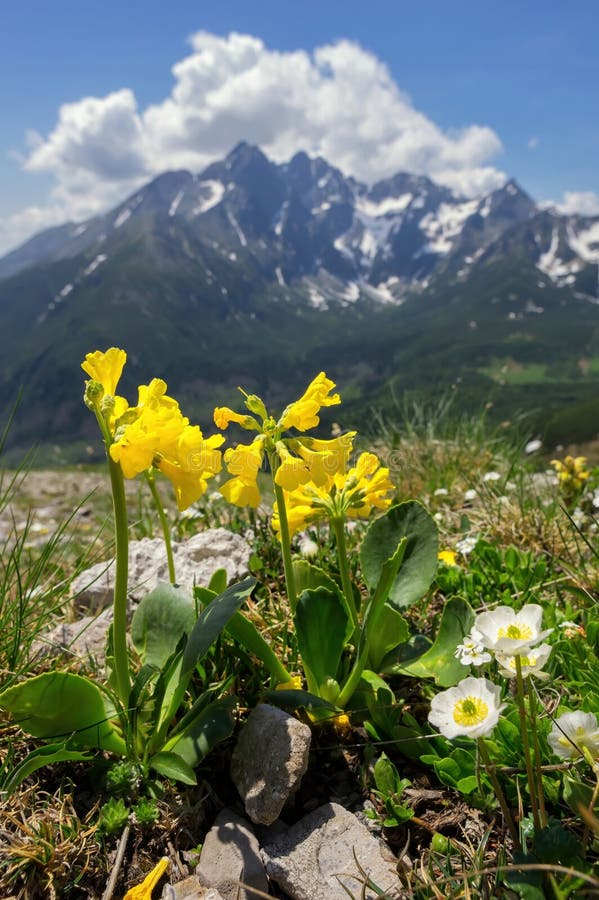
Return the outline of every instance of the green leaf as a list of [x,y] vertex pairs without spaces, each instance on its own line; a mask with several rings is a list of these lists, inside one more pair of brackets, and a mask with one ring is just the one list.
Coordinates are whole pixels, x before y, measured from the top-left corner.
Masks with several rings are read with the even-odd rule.
[[422,656],[407,662],[395,662],[385,666],[384,671],[408,675],[419,678],[433,678],[438,685],[445,687],[454,685],[466,676],[468,670],[454,656],[456,648],[471,629],[474,622],[474,614],[469,604],[459,597],[452,597],[445,605],[436,639],[433,644]]
[[373,774],[377,790],[385,797],[396,794],[400,795],[402,790],[400,778],[396,768],[387,755],[383,753],[374,765]]
[[338,594],[321,587],[316,589],[306,590],[300,595],[294,615],[294,620],[297,640],[303,663],[309,688],[314,693],[321,694],[327,679],[335,679],[343,650],[353,631],[352,621],[344,604]]
[[314,590],[322,586],[333,593],[341,594],[339,587],[332,577],[321,568],[310,563],[304,560],[293,560],[293,570],[297,594],[299,596],[305,590]]
[[30,752],[12,771],[8,779],[1,786],[3,791],[9,796],[22,782],[26,778],[40,768],[60,762],[87,761],[92,758],[89,754],[69,749],[66,742],[45,745]]
[[173,752],[182,758],[185,763],[193,769],[213,748],[216,744],[228,738],[234,732],[235,720],[233,713],[237,702],[235,697],[228,697],[212,702],[208,707],[204,708],[196,718],[190,722],[182,734],[178,734],[164,745],[163,752]]
[[161,751],[150,758],[149,763],[150,768],[157,772],[164,777],[190,785],[197,785],[197,779],[193,770],[183,758],[178,753]]
[[367,648],[368,648],[367,665],[373,670],[378,671],[386,655],[391,651],[408,640],[409,634],[408,623],[398,611],[387,603],[385,603],[377,619],[375,629],[367,622],[365,623]]
[[226,569],[222,568],[215,571],[212,576],[209,583],[208,588],[216,594],[222,593],[226,590],[228,578]]
[[[593,792],[593,787],[566,774],[563,775],[563,796],[564,800],[573,811],[579,816],[581,808],[588,809],[592,800]],[[598,806],[596,802],[594,809],[597,810]]]
[[88,679],[74,673],[50,672],[36,676],[9,688],[0,694],[0,707],[10,713],[23,730],[35,737],[55,739],[67,738],[70,745],[76,747],[95,747],[126,756],[126,746],[119,732],[111,720],[116,717],[115,709],[96,684]]
[[196,621],[184,651],[182,665],[182,675],[186,676],[191,674],[197,663],[205,654],[233,615],[251,594],[257,582],[255,578],[249,577],[238,583],[230,586],[221,594],[213,599],[203,611]]
[[185,589],[169,584],[160,584],[142,599],[132,618],[131,627],[131,639],[141,658],[143,664],[148,664],[161,668],[174,651],[183,634],[190,634],[196,621],[195,603],[193,598]]
[[390,589],[388,603],[397,608],[405,608],[421,598],[429,588],[436,571],[438,555],[438,539],[436,526],[433,519],[417,501],[409,501],[390,508],[385,514],[372,522],[368,529],[360,551],[361,566],[364,579],[371,593],[375,591],[381,577],[386,562],[394,556],[402,539],[408,538],[401,567]]

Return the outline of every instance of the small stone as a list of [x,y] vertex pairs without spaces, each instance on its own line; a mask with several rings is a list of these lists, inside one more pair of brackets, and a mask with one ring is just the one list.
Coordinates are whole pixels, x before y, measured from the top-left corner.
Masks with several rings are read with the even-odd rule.
[[[247,574],[251,549],[242,537],[223,528],[217,528],[201,532],[182,542],[173,542],[173,553],[177,583],[191,592],[194,585],[207,586],[215,571],[225,568],[229,582],[236,581]],[[145,538],[139,541],[131,541],[129,545],[129,581],[128,594],[131,600],[138,601],[158,584],[169,580],[166,553],[163,540]],[[78,575],[70,586],[74,606],[77,611],[96,613],[111,603],[114,584],[115,561],[104,561],[96,564]]]
[[374,837],[354,815],[338,804],[328,803],[309,814],[287,830],[286,834],[266,838],[262,853],[268,875],[284,891],[295,900],[347,900],[348,895],[366,900],[375,900],[382,895],[364,883],[367,879],[389,898],[400,898],[402,894],[396,867],[397,862],[387,847]]
[[253,900],[263,894],[268,894],[268,881],[261,858],[258,841],[248,822],[228,809],[223,809],[216,818],[215,823],[205,839],[196,873],[200,884],[217,889],[223,900]]
[[224,900],[221,894],[214,888],[207,888],[201,884],[197,876],[193,875],[175,884],[169,884],[165,885],[161,896],[161,900]]
[[72,659],[76,659],[95,668],[103,668],[105,661],[105,654],[108,629],[113,617],[112,609],[106,609],[96,617],[88,616],[82,618],[75,622],[67,623],[61,623],[49,632],[39,637],[32,645],[32,653],[40,657],[55,657],[61,655],[67,656]]
[[245,811],[254,823],[270,825],[278,818],[289,797],[295,793],[308,766],[311,737],[310,728],[282,710],[267,704],[260,704],[251,713],[238,739],[231,761],[231,777],[245,805]]

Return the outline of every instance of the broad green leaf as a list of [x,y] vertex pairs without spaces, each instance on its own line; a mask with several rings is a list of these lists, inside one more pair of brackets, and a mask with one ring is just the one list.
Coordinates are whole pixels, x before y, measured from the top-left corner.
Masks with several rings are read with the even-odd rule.
[[45,745],[30,752],[12,771],[8,779],[3,785],[3,790],[8,796],[19,786],[24,779],[40,768],[60,762],[89,761],[92,757],[85,752],[68,749],[66,742]]
[[321,568],[312,564],[305,560],[293,560],[293,570],[297,595],[301,595],[304,590],[312,590],[322,587],[332,592],[342,595],[339,587],[332,577]]
[[385,666],[384,671],[413,676],[419,678],[433,678],[437,684],[443,687],[454,685],[467,675],[468,669],[455,658],[456,647],[470,631],[474,622],[474,614],[469,604],[460,597],[454,597],[446,602],[437,635],[433,644],[422,656],[407,662],[391,662]]
[[234,732],[235,720],[233,713],[237,702],[235,697],[228,697],[213,702],[200,713],[194,720],[190,722],[184,732],[174,737],[164,745],[163,752],[176,753],[192,769],[200,763],[216,744],[228,738]]
[[408,538],[401,566],[389,592],[388,602],[394,607],[406,608],[422,597],[430,586],[436,571],[438,555],[438,539],[436,526],[433,519],[417,501],[409,501],[390,508],[385,514],[372,522],[367,531],[360,552],[362,574],[371,594],[375,591],[381,577],[386,562],[394,556],[402,539]]
[[149,763],[150,768],[154,770],[164,777],[190,785],[196,785],[198,782],[192,767],[177,753],[173,752],[159,752],[150,758]]
[[367,662],[368,667],[375,671],[379,670],[385,656],[391,651],[408,640],[409,636],[409,630],[408,623],[395,608],[385,603],[378,616],[375,629],[366,623],[366,638],[368,651]]
[[203,611],[196,621],[184,651],[182,665],[182,676],[190,675],[199,660],[203,657],[217,637],[226,626],[230,619],[252,592],[257,582],[255,578],[249,577],[238,583],[230,586],[221,594],[213,599]]
[[185,589],[169,584],[160,584],[142,599],[132,618],[131,629],[131,639],[143,663],[162,668],[166,661],[173,653],[183,634],[190,635],[196,621],[195,603],[193,598]]
[[328,679],[335,679],[344,648],[353,631],[353,626],[347,610],[339,595],[323,587],[312,590],[306,590],[300,595],[294,615],[294,620],[299,651],[301,655],[309,688],[312,692],[320,694]]
[[9,688],[0,694],[0,707],[10,713],[23,730],[35,737],[54,739],[66,738],[72,747],[95,747],[126,756],[126,745],[112,721],[116,716],[116,710],[94,682],[77,674],[61,672],[49,672],[36,676]]

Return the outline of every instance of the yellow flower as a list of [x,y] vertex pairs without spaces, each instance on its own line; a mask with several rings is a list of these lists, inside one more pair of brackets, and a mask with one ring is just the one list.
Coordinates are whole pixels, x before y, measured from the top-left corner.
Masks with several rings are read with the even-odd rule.
[[451,550],[441,550],[438,554],[438,559],[442,562],[448,566],[457,566],[457,561],[456,563],[457,556],[456,552]]
[[235,448],[228,448],[225,453],[224,460],[230,473],[235,476],[224,483],[220,488],[221,492],[229,502],[239,506],[249,506],[256,508],[260,502],[260,493],[257,484],[257,476],[263,460],[265,436],[260,435],[249,445],[238,444]]
[[[393,492],[395,488],[389,477],[389,470],[381,466],[380,461],[373,453],[362,453],[355,466],[345,473],[336,473],[328,478],[327,483],[323,485],[307,484],[284,494],[290,535],[302,530],[306,525],[319,519],[367,518],[374,508],[385,509],[391,505]],[[277,509],[275,504],[272,522],[273,527],[277,533],[280,529]]]
[[142,883],[129,889],[126,894],[123,900],[152,900],[152,894],[153,890],[167,870],[169,865],[169,861],[167,857],[163,857],[159,862],[145,878]]
[[254,418],[246,414],[239,414],[227,407],[217,407],[214,411],[214,422],[219,429],[226,429],[231,422],[237,423],[248,430],[254,430],[258,427]]
[[294,428],[302,432],[317,426],[320,420],[317,414],[322,407],[340,404],[341,400],[339,394],[329,395],[331,390],[335,387],[335,383],[326,377],[325,372],[320,372],[312,381],[300,399],[287,406],[280,419],[278,425],[283,430]]
[[189,419],[182,414],[177,401],[167,395],[167,384],[161,379],[154,378],[149,384],[139,386],[137,406],[130,408],[125,398],[113,396],[126,359],[125,351],[112,348],[104,353],[98,351],[87,355],[82,367],[102,388],[103,396],[94,391],[93,396],[94,407],[108,425],[108,431],[105,435],[111,460],[119,464],[125,477],[131,479],[155,466],[173,483],[179,510],[185,509],[205,492],[208,479],[221,470],[221,453],[217,448],[225,441],[221,434],[205,439],[199,427],[190,425]]
[[87,354],[81,367],[90,377],[93,381],[101,384],[105,395],[115,395],[116,387],[123,371],[127,356],[124,350],[113,347],[104,352],[98,351]]
[[216,407],[213,418],[219,428],[225,428],[233,421],[247,430],[259,431],[259,465],[247,466],[249,448],[225,454],[225,461],[230,473],[241,481],[231,479],[222,486],[221,491],[227,499],[239,505],[257,506],[261,500],[256,478],[265,453],[273,471],[276,485],[290,491],[311,481],[323,485],[329,476],[345,468],[355,433],[344,435],[334,441],[320,441],[310,438],[293,438],[284,434],[291,428],[302,431],[319,424],[318,413],[322,406],[328,406],[342,402],[338,394],[331,395],[334,384],[322,371],[310,384],[300,399],[287,406],[279,420],[269,415],[263,402],[258,396],[245,394],[245,404],[251,415],[238,413],[227,407]]
[[586,468],[587,458],[583,456],[574,457],[567,455],[563,461],[557,460],[551,460],[551,464],[555,469],[562,489],[567,492],[577,491],[582,488],[584,483],[590,477],[590,471]]
[[310,437],[301,438],[293,442],[293,447],[308,464],[311,479],[317,486],[326,484],[330,476],[346,470],[353,447],[353,441],[356,435],[355,431],[349,432],[331,440],[321,440]]

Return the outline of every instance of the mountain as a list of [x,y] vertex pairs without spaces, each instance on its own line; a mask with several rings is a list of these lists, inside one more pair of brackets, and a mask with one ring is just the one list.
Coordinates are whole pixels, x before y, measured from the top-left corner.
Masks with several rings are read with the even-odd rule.
[[0,326],[4,347],[0,361],[0,410],[9,410],[21,384],[26,390],[11,440],[21,447],[35,440],[47,445],[95,441],[94,425],[81,405],[81,361],[87,351],[119,344],[129,352],[124,388],[132,392],[137,384],[160,374],[172,391],[207,426],[212,405],[234,402],[236,385],[265,393],[275,402],[287,402],[322,367],[340,383],[350,416],[364,423],[374,405],[385,409],[397,387],[433,395],[456,386],[466,404],[492,400],[500,417],[521,406],[542,409],[545,425],[565,413],[595,407],[599,377],[599,308],[597,294],[599,218],[564,216],[536,205],[514,180],[478,199],[463,199],[425,177],[403,173],[369,186],[347,177],[324,160],[299,152],[287,164],[275,165],[257,148],[243,143],[198,175],[183,171],[163,173],[103,216],[46,230],[0,260]]

